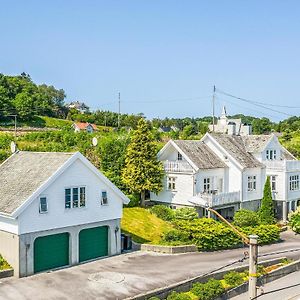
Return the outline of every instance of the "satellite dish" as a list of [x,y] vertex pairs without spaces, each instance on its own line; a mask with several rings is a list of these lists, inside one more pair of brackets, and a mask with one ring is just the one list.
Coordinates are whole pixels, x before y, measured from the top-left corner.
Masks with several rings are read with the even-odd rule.
[[95,137],[93,137],[92,141],[92,145],[96,147],[98,143],[98,139]]
[[15,142],[13,140],[10,145],[11,152],[12,154],[16,152],[17,150],[17,146]]

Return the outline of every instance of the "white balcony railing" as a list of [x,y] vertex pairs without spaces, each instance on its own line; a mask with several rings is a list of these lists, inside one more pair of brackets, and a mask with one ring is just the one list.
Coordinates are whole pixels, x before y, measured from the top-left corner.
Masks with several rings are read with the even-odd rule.
[[190,164],[186,162],[174,161],[164,161],[163,163],[165,171],[168,172],[175,172],[173,173],[182,172],[188,172],[188,173],[193,171],[193,169],[190,165]]
[[263,162],[266,166],[269,169],[283,171],[300,171],[300,160],[272,160],[268,161],[267,159],[267,161],[263,161]]
[[203,193],[200,194],[201,198],[205,200],[209,205],[210,207],[214,207],[219,206],[230,204],[240,202],[240,191],[236,191],[238,192],[232,192],[215,194]]

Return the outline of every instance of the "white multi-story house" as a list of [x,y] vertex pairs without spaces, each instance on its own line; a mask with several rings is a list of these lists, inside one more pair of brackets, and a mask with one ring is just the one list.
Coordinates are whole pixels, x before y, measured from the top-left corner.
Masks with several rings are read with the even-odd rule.
[[[168,205],[172,207],[194,206],[189,200],[195,196],[201,198],[227,218],[231,218],[236,210],[243,208],[254,210],[258,210],[263,194],[263,190],[267,175],[270,176],[273,195],[277,215],[285,221],[288,212],[295,209],[300,203],[300,186],[299,182],[300,172],[300,162],[282,146],[275,135],[244,135],[213,133],[208,133],[200,140],[170,140],[159,153],[158,157],[163,163],[166,172],[163,191],[157,195],[151,193],[151,200]],[[204,210],[200,209],[199,214],[205,214]]]

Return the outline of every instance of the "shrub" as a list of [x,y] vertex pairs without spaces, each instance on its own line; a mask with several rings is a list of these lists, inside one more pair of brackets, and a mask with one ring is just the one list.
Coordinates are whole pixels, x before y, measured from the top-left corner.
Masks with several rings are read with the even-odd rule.
[[234,223],[235,225],[240,227],[257,226],[259,223],[259,217],[257,213],[253,211],[244,209],[239,209],[234,215]]
[[291,212],[288,217],[289,219],[289,224],[294,232],[299,234],[300,232],[300,208],[299,206],[295,212]]
[[128,197],[130,200],[130,202],[125,206],[128,207],[135,207],[139,206],[139,202],[140,202],[139,196],[135,194],[130,194],[132,195],[128,195]]
[[158,217],[166,221],[170,221],[173,220],[174,216],[174,211],[170,208],[164,205],[154,205],[150,210],[150,212],[154,214]]
[[178,293],[174,291],[169,295],[168,294],[167,300],[191,300],[191,297],[188,295],[184,293]]
[[202,300],[211,300],[221,295],[225,290],[222,284],[219,280],[214,279],[210,279],[208,282],[204,283],[196,283],[193,285],[192,292],[194,294]]
[[195,208],[179,208],[181,209],[176,209],[174,212],[175,219],[189,220],[193,220],[198,218],[198,214]]
[[224,275],[224,279],[226,283],[232,287],[235,287],[242,284],[244,282],[243,275],[242,273],[238,273],[238,272],[233,271]]
[[275,222],[274,205],[273,201],[272,196],[270,181],[270,177],[268,175],[264,188],[263,197],[259,211],[259,215],[260,223],[265,225],[270,224],[274,224]]
[[175,229],[173,230],[171,230],[165,233],[164,234],[162,238],[162,242],[164,242],[175,245],[176,244],[185,244],[190,243],[190,238],[188,233],[186,232]]
[[273,243],[279,240],[280,236],[280,228],[276,225],[260,225],[258,226],[253,228],[249,227],[242,228],[243,232],[248,235],[253,234],[258,235],[258,242],[260,245]]

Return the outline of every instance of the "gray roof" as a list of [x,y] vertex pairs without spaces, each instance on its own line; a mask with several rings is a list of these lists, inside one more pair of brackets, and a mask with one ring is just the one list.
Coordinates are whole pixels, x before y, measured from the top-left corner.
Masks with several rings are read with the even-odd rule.
[[272,137],[272,135],[250,135],[246,136],[243,136],[242,138],[243,140],[247,151],[252,153],[255,152],[259,152],[263,151],[263,150]]
[[221,134],[211,133],[211,134],[216,141],[232,156],[244,167],[248,168],[263,167],[263,164],[261,163],[246,149],[245,144],[242,137],[241,136],[233,135]]
[[28,152],[18,151],[0,165],[0,212],[8,214],[11,214],[20,206],[44,183],[75,153],[40,152]]
[[205,169],[222,168],[227,167],[226,164],[221,161],[203,142],[198,140],[175,140],[174,142],[189,158],[199,169]]

